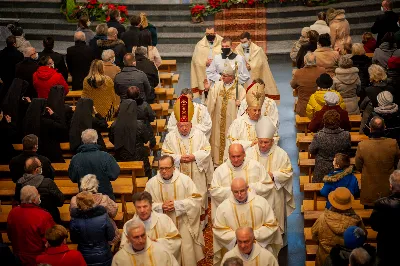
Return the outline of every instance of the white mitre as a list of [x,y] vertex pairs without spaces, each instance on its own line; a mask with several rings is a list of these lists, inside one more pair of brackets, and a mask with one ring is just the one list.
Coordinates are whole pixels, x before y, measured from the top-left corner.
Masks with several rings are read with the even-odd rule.
[[273,122],[270,117],[266,116],[261,116],[261,117],[258,121],[255,126],[256,133],[258,138],[264,138],[273,139],[274,136],[276,132],[276,127],[275,127]]

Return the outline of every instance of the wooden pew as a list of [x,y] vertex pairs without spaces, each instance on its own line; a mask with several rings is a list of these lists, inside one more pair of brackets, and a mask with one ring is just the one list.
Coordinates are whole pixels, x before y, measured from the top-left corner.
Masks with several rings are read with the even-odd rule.
[[[303,200],[301,210],[302,212],[311,211],[323,211],[325,208],[327,200],[323,197],[318,197],[318,198],[310,200]],[[360,202],[360,200],[354,200],[352,204],[353,209],[364,209],[364,204],[363,206]]]
[[179,81],[179,74],[169,73],[160,73],[159,75],[161,86],[162,87],[164,88],[169,87],[167,88],[173,87],[173,84],[177,84]]
[[[324,211],[304,211],[304,226],[307,227],[312,227],[312,226],[317,219]],[[355,209],[354,211],[363,219],[364,223],[367,223],[372,213],[372,209]]]
[[177,64],[176,60],[162,60],[162,62],[160,66],[158,68],[159,72],[169,72],[176,71],[177,69]]
[[173,100],[174,98],[174,88],[155,88],[156,102],[159,103],[161,102],[159,101],[164,101],[164,102],[168,101],[168,102]]
[[67,102],[71,102],[73,106],[75,106],[77,102],[82,96],[82,90],[72,91],[71,88],[73,87],[69,86],[70,91],[69,92],[65,97],[65,101]]
[[[308,117],[300,117],[300,116],[296,114],[296,126],[298,130],[305,133],[305,135],[308,135],[308,126],[311,121]],[[349,119],[352,127],[352,130],[357,130],[359,129],[361,121],[361,115],[349,115]]]
[[[311,180],[309,176],[301,176],[299,177],[300,183],[300,190],[301,192],[305,192],[304,197],[305,198],[313,198],[313,195],[310,196],[310,192],[313,192],[320,188],[319,191],[322,187],[324,185],[322,183],[311,183]],[[361,189],[361,173],[354,173],[354,174],[358,180],[359,186]],[[307,191],[305,191],[305,185],[308,184],[309,184],[309,188],[308,186]],[[319,184],[319,185],[312,185],[314,184]]]
[[[307,135],[304,133],[297,133],[296,140],[296,144],[300,151],[308,151],[308,148],[312,141],[315,134],[316,133],[308,133]],[[359,142],[363,141],[368,139],[368,136],[361,134],[358,132],[350,132],[351,139],[352,145],[357,146]]]

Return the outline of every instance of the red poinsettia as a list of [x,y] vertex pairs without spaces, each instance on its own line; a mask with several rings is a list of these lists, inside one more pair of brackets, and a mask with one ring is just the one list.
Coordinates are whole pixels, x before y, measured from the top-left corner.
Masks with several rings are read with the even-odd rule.
[[127,6],[121,5],[120,7],[119,5],[117,9],[122,13],[127,14]]
[[122,17],[120,19],[120,23],[124,23],[126,19]]
[[89,4],[87,6],[88,9],[93,9],[95,7],[93,5]]
[[205,6],[201,4],[200,4],[193,6],[191,9],[191,15],[194,16],[192,17],[197,16],[201,14],[204,13],[205,9]]
[[221,6],[220,0],[208,0],[208,4],[213,8],[217,8]]
[[228,0],[222,0],[222,3],[228,3],[230,1]]
[[117,7],[113,4],[108,4],[108,9],[111,10],[115,10],[116,8]]
[[107,16],[106,18],[106,22],[109,22],[110,20],[110,16]]
[[97,0],[91,0],[88,2],[92,5],[93,5],[97,4]]
[[255,0],[248,0],[247,4],[252,5],[256,4],[255,3]]

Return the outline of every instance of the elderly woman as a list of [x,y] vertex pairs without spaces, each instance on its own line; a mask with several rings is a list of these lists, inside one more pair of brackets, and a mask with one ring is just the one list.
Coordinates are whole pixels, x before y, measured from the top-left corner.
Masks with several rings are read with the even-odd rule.
[[364,49],[363,44],[359,43],[354,43],[352,46],[352,56],[349,58],[352,60],[354,68],[355,67],[359,69],[358,75],[359,77],[361,82],[361,86],[357,92],[357,96],[361,97],[360,92],[364,89],[369,86],[369,78],[368,69],[371,64],[371,60],[372,59],[367,56],[366,57],[366,52]]
[[327,12],[327,22],[330,28],[330,37],[333,49],[336,51],[342,50],[345,43],[351,43],[352,41],[350,35],[350,28],[349,23],[345,17],[345,12],[342,8],[337,10],[330,8]]
[[290,83],[292,88],[297,91],[298,99],[296,106],[296,112],[299,116],[306,117],[306,110],[307,104],[311,95],[317,90],[317,85],[316,80],[321,74],[325,73],[325,69],[316,65],[316,59],[314,55],[309,51],[304,58],[304,67],[296,71]]
[[303,44],[297,54],[296,65],[298,69],[300,69],[304,67],[304,56],[309,52],[313,52],[317,49],[317,45],[318,37],[319,35],[317,31],[313,30],[309,30],[307,33],[307,35],[308,43]]
[[115,236],[115,230],[111,222],[106,210],[107,209],[100,205],[95,205],[93,194],[88,192],[81,192],[76,197],[76,202],[77,208],[71,209],[70,235],[72,242],[78,244],[78,249],[82,254],[88,266],[111,266],[113,257],[109,243],[109,242],[113,240]]
[[89,45],[90,41],[94,38],[95,34],[89,27],[91,22],[90,22],[89,18],[85,15],[81,15],[78,21],[78,27],[76,31],[80,31],[84,33],[86,38],[86,44]]
[[353,63],[351,59],[343,55],[339,60],[339,67],[335,69],[335,77],[333,77],[333,89],[339,92],[342,97],[345,104],[345,108],[349,115],[353,115],[360,114],[358,103],[357,91],[360,91],[361,83],[360,79],[358,74],[359,72],[358,68],[353,67]]
[[389,58],[393,56],[399,56],[400,54],[400,50],[397,49],[397,46],[396,41],[392,32],[387,32],[382,39],[382,43],[380,44],[378,48],[376,48],[372,59],[372,63],[377,64],[381,66],[385,69],[387,68]]
[[344,245],[344,237],[343,235],[347,228],[351,226],[357,226],[361,228],[365,231],[365,228],[362,219],[356,214],[352,208],[352,204],[354,197],[348,189],[344,187],[340,187],[330,193],[328,197],[332,206],[329,210],[327,209],[320,215],[312,227],[312,239],[318,242],[318,248],[316,258],[316,266],[323,266],[325,260],[328,256],[332,248],[337,245]]
[[303,27],[303,29],[301,31],[301,35],[297,41],[295,41],[293,45],[290,54],[290,58],[292,59],[294,66],[296,63],[297,55],[302,45],[307,44],[308,42],[307,34],[310,30],[310,27]]
[[339,57],[339,53],[331,48],[331,40],[329,34],[321,34],[318,38],[318,48],[314,51],[314,55],[316,56],[317,65],[325,68],[327,73],[332,77],[334,76],[335,70],[338,64]]
[[351,148],[350,133],[340,128],[340,114],[334,110],[328,110],[323,116],[323,120],[324,128],[314,135],[314,137],[309,147],[309,153],[315,157],[315,165],[312,182],[316,183],[320,183],[323,181],[323,177],[333,170],[333,164],[334,156],[338,153],[348,153]]
[[25,49],[32,46],[29,41],[26,40],[24,36],[23,28],[21,27],[19,27],[13,24],[9,24],[7,27],[10,31],[16,38],[16,48],[22,53],[23,53]]
[[101,57],[103,62],[104,75],[105,75],[109,77],[114,81],[116,75],[121,72],[121,71],[120,67],[119,67],[114,64],[115,62],[115,54],[113,50],[109,49],[108,50],[104,50]]
[[[110,219],[114,218],[117,214],[118,209],[118,205],[108,196],[104,194],[98,193],[99,183],[96,176],[92,174],[88,174],[83,177],[80,181],[80,192],[89,192],[93,194],[94,206],[102,206],[106,209]],[[110,220],[113,225],[115,231],[115,235],[114,240],[110,241],[110,245],[116,244],[121,238],[121,234],[118,229],[114,221]],[[70,211],[75,208],[78,208],[76,200],[77,200],[77,196],[73,196],[71,200],[70,205]]]

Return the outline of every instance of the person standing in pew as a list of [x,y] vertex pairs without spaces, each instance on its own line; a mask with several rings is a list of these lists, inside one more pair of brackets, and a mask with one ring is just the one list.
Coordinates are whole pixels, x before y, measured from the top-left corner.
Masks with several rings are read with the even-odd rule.
[[78,149],[78,153],[72,157],[68,170],[69,176],[72,182],[77,183],[81,188],[81,178],[89,174],[94,174],[99,182],[98,192],[109,196],[113,200],[115,200],[111,183],[110,181],[115,181],[118,177],[120,172],[120,168],[113,156],[112,156],[106,152],[100,150],[100,147],[97,143],[98,137],[97,132],[93,129],[87,129],[82,132],[82,144]]
[[31,157],[36,157],[40,160],[42,167],[42,173],[43,177],[54,180],[55,175],[55,171],[51,164],[51,161],[47,157],[40,155],[36,153],[38,149],[38,137],[33,134],[29,134],[22,139],[23,150],[22,153],[17,156],[12,158],[9,164],[9,167],[12,180],[16,183],[23,175],[25,173],[24,168],[26,160]]

